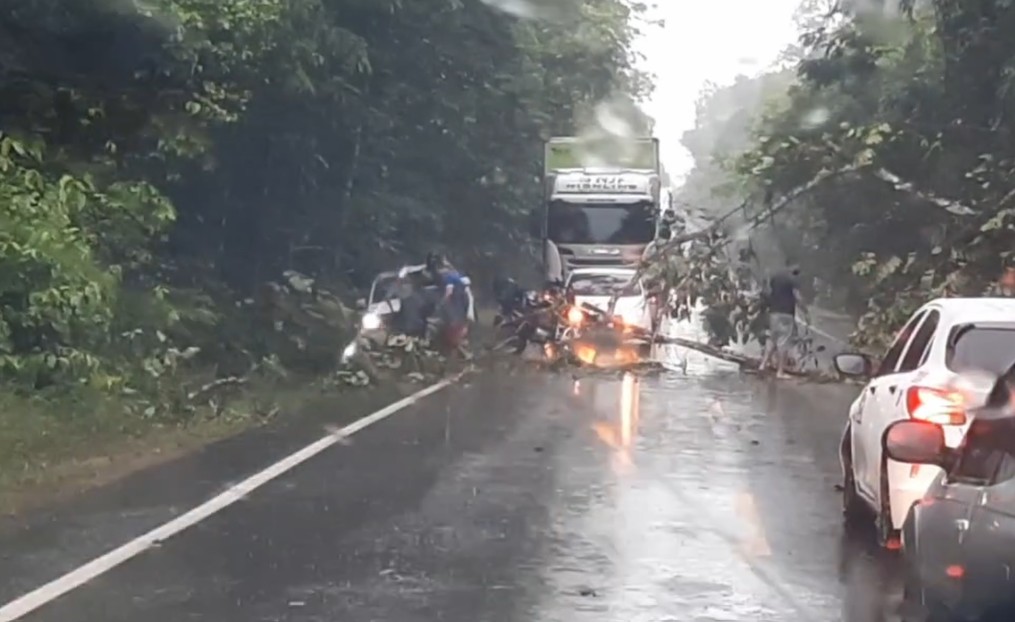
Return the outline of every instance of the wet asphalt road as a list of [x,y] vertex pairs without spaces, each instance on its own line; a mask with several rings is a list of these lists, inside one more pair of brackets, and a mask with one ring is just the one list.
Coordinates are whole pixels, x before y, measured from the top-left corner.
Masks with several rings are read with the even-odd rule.
[[[866,536],[844,537],[835,485],[839,480],[836,448],[846,407],[856,389],[839,385],[799,386],[744,377],[731,367],[691,353],[686,369],[654,377],[595,375],[574,380],[570,375],[483,373],[435,395],[363,431],[266,485],[245,499],[24,618],[40,622],[327,621],[610,622],[800,621],[887,622],[894,605],[897,574],[890,559],[881,559]],[[189,494],[153,483],[173,477],[173,467],[139,477],[112,497],[100,495],[0,536],[0,603],[71,569],[201,501],[213,488],[210,466],[186,471],[196,480]]]

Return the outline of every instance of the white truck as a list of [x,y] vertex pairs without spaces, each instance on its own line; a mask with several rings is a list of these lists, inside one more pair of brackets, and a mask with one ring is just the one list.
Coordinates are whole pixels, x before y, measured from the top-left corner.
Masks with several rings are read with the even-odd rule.
[[668,237],[662,218],[659,141],[651,137],[621,140],[611,139],[606,147],[575,137],[555,137],[546,142],[544,157],[545,201],[533,214],[533,234],[541,239],[545,278],[548,282],[563,281],[572,269],[578,268],[635,266],[657,238]]

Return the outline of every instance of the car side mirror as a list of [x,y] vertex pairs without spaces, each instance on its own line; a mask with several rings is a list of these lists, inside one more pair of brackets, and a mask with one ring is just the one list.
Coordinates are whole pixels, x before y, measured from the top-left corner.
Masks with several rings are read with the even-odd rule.
[[871,359],[864,354],[856,353],[843,353],[836,355],[833,359],[833,365],[836,371],[843,376],[855,378],[870,378],[873,372],[873,363]]
[[542,207],[536,207],[529,211],[528,218],[528,226],[530,235],[534,238],[538,238],[542,237],[543,229],[543,216],[544,212]]
[[940,425],[926,421],[909,419],[904,419],[890,424],[882,436],[882,445],[885,456],[895,461],[910,464],[928,464],[948,468],[950,460],[950,451],[945,442],[944,431]]
[[367,302],[365,298],[358,298],[355,303],[356,309],[362,311],[367,309]]

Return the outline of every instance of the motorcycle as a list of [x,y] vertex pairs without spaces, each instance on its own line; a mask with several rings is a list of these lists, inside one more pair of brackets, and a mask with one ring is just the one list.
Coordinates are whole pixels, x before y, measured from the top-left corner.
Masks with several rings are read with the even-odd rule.
[[578,303],[555,282],[538,292],[530,290],[512,302],[502,300],[500,313],[493,320],[498,331],[497,350],[506,349],[517,355],[522,354],[530,343],[541,345],[547,357],[554,359],[561,357],[593,365],[601,352],[610,352],[617,358],[617,353],[624,352],[623,358],[633,358],[626,352],[651,343],[651,335],[643,335],[635,328],[624,324],[621,319],[589,303]]
[[535,292],[530,290],[512,304],[502,305],[501,312],[495,318],[494,322],[498,335],[498,344],[494,349],[510,348],[514,354],[522,354],[530,343],[545,345],[554,339],[557,331],[556,308],[559,303],[552,291]]

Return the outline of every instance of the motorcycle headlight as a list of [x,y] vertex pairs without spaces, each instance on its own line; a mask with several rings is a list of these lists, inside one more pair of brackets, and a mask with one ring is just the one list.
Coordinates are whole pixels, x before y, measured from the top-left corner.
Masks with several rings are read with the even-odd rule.
[[375,313],[366,313],[362,319],[362,328],[365,330],[374,330],[379,329],[382,325],[381,317]]
[[356,354],[357,350],[357,345],[355,341],[348,344],[343,351],[342,356],[342,361],[347,362]]
[[571,307],[568,311],[567,315],[567,319],[570,324],[574,326],[577,326],[583,323],[584,318],[584,314],[580,308],[576,307]]

